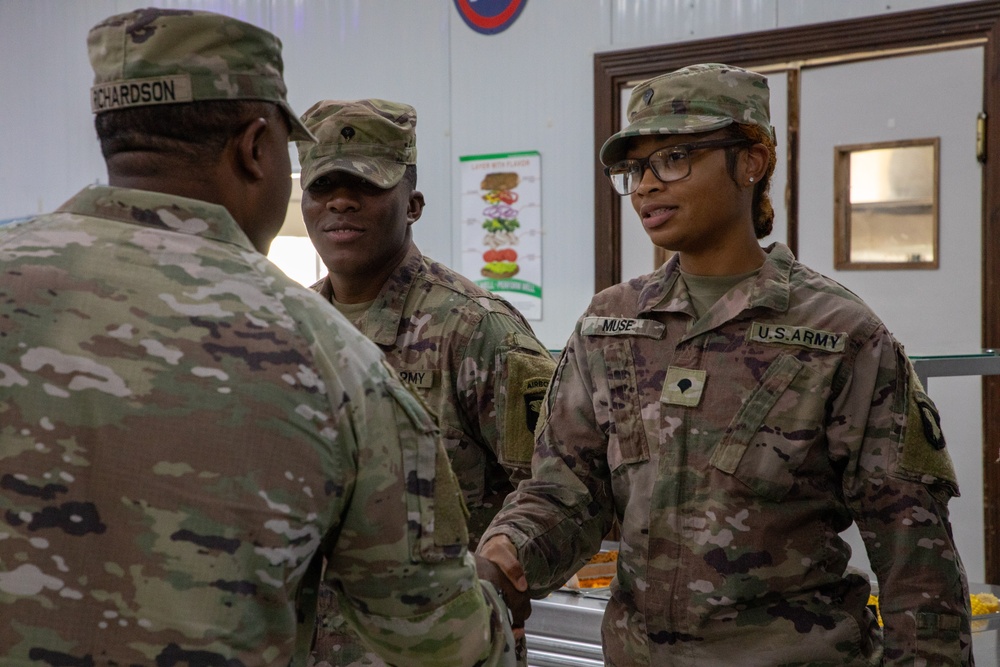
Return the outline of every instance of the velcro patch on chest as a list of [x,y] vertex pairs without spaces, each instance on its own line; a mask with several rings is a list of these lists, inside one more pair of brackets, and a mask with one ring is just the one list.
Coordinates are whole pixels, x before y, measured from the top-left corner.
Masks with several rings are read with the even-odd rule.
[[663,337],[666,325],[652,320],[629,318],[599,317],[593,316],[583,318],[581,325],[581,334],[585,336],[640,336],[659,339]]
[[669,367],[661,393],[660,402],[667,404],[694,407],[699,404],[703,393],[706,379],[706,370],[685,369],[676,367]]
[[431,389],[435,384],[435,378],[439,371],[435,370],[421,370],[410,369],[398,371],[398,376],[403,382],[422,389]]
[[829,352],[844,352],[848,336],[843,332],[838,333],[805,327],[770,323],[753,322],[747,334],[747,341],[803,347],[822,350]]

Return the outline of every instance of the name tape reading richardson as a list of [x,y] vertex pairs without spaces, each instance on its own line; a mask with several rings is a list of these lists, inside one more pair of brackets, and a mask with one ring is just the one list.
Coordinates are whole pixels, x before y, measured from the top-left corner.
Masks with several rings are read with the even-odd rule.
[[110,82],[96,85],[91,88],[91,100],[92,112],[96,113],[121,108],[158,104],[167,104],[193,101],[190,78],[187,74],[134,80],[123,82]]

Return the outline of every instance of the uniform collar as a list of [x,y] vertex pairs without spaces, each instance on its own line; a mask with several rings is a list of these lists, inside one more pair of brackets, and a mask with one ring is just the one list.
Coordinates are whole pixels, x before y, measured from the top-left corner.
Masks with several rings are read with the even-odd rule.
[[123,223],[202,237],[236,245],[246,250],[255,251],[253,245],[225,207],[203,201],[158,192],[106,186],[89,186],[78,193],[57,210],[61,212],[113,220]]
[[[689,333],[690,337],[714,328],[751,309],[765,309],[781,312],[787,311],[790,295],[790,275],[795,259],[789,248],[782,243],[775,243],[765,249],[765,262],[755,277],[742,283],[732,290],[705,315]],[[683,282],[678,280],[680,274],[678,269],[679,258],[676,254],[653,274],[641,289],[638,301],[639,314],[654,312],[684,312],[694,317],[694,313],[686,287]]]
[[[406,299],[418,276],[423,273],[423,255],[412,242],[406,255],[386,281],[361,324],[360,329],[365,336],[377,344],[387,346],[395,345]],[[332,302],[333,292],[329,274],[312,287],[328,300]]]

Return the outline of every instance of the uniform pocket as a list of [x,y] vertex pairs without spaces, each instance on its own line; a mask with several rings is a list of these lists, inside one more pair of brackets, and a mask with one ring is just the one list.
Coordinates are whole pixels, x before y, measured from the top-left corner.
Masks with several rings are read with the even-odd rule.
[[649,460],[649,448],[642,416],[642,412],[630,342],[626,340],[614,342],[603,349],[609,393],[609,406],[610,420],[608,438],[608,463],[612,471],[625,464]]
[[794,481],[794,473],[804,459],[823,426],[828,382],[793,356],[785,354],[769,365],[758,386],[744,403],[728,427],[722,440],[712,456],[711,463],[715,468],[734,476],[759,495],[773,501],[782,501]]
[[403,457],[402,462],[406,486],[406,497],[411,558],[415,562],[438,562],[459,556],[468,544],[467,520],[468,514],[439,431],[432,419],[430,411],[416,394],[405,389],[401,383],[391,381],[385,383],[391,399],[401,408],[395,411],[396,429]]

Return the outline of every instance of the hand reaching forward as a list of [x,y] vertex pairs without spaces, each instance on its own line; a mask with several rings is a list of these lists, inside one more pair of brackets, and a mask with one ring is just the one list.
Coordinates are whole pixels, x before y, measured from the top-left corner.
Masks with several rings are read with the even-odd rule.
[[527,583],[522,566],[518,560],[513,543],[505,535],[498,535],[480,545],[475,555],[478,577],[490,582],[500,593],[512,614],[512,627],[515,631],[515,636],[522,635],[525,620],[530,616],[531,610]]

